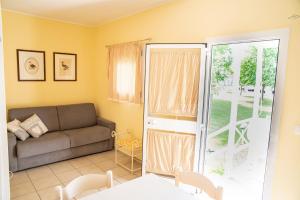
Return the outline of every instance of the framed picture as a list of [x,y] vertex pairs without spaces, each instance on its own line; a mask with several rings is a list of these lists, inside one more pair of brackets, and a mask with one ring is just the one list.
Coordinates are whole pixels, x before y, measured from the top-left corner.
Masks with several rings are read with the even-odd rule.
[[54,73],[54,81],[76,81],[77,79],[77,54],[63,53],[55,52],[53,53]]
[[46,79],[45,64],[45,51],[39,51],[29,50],[17,49],[17,55],[18,75],[18,81],[45,81]]

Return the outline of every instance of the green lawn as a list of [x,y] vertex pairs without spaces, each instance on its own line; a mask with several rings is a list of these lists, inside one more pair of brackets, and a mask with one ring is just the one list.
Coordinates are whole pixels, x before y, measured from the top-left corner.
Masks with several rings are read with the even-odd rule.
[[[225,126],[229,123],[230,119],[231,106],[231,102],[230,101],[215,99],[212,102],[211,106],[210,121],[208,132],[211,133]],[[237,121],[247,119],[252,117],[252,107],[247,107],[239,104],[238,109]],[[227,130],[217,136],[218,143],[222,146],[226,145],[228,142],[228,135],[229,131]],[[272,100],[265,99],[263,102],[264,107],[265,106],[271,106],[272,104]],[[265,117],[271,114],[268,112],[262,111],[264,112],[260,112],[260,117]],[[239,138],[239,137],[236,133],[235,138],[236,142]]]
[[[229,123],[230,119],[231,103],[230,101],[220,100],[216,100],[216,99],[212,101],[211,107],[210,120],[209,129],[209,133],[211,133],[225,126]],[[238,107],[238,121],[250,118],[252,115],[252,108],[240,105]],[[225,131],[217,136],[219,144],[223,146],[227,144],[228,142],[228,131]],[[238,135],[236,135],[235,139],[237,140],[238,139]]]
[[[231,102],[230,101],[220,100],[216,100],[216,99],[212,101],[211,108],[210,118],[209,133],[213,132],[221,128],[229,123],[230,119]],[[252,108],[239,105],[238,108],[238,117],[237,115],[238,121],[249,118],[252,116]]]

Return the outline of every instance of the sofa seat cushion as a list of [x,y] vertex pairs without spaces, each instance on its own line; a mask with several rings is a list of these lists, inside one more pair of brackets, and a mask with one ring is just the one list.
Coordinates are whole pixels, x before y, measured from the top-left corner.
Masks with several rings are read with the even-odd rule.
[[38,138],[28,138],[27,140],[23,141],[19,141],[17,144],[17,155],[20,159],[21,158],[29,157],[38,155],[52,152],[66,149],[70,148],[70,141],[69,137],[61,132],[51,132],[43,135]]
[[65,134],[69,136],[71,143],[71,147],[76,147],[89,144],[95,143],[110,139],[111,137],[110,129],[102,126],[96,125],[97,126],[93,126],[84,128],[68,130],[64,131]]

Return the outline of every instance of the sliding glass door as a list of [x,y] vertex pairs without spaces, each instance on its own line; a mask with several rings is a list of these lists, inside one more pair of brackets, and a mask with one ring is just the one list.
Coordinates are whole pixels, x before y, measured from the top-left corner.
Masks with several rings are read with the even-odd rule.
[[279,44],[279,40],[221,44],[213,45],[211,49],[211,57],[209,89],[208,94],[207,125],[206,138],[204,142],[202,170],[205,175],[224,188],[224,200],[258,200],[262,199],[265,171],[268,153],[268,149],[273,108],[273,102],[275,91],[275,87]]

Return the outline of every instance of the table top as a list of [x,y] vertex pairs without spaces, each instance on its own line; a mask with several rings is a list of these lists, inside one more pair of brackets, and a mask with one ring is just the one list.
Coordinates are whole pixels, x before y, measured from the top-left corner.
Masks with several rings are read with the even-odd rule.
[[167,199],[174,200],[197,200],[193,195],[187,193],[183,190],[177,187],[166,180],[153,174],[148,175],[144,176],[113,187],[109,189],[94,193],[85,197],[81,198],[81,200],[140,200],[169,200]]

